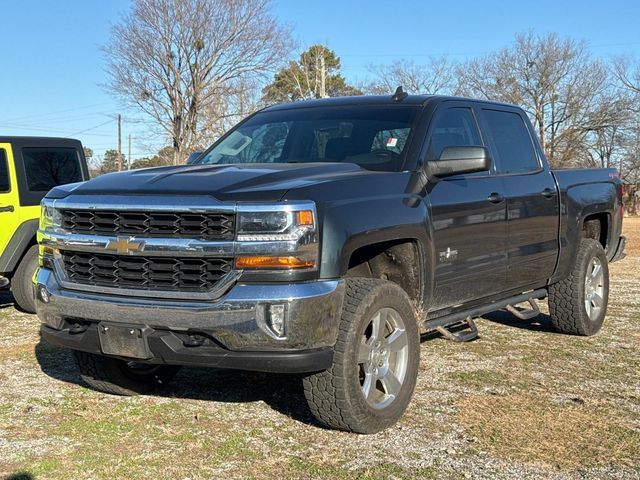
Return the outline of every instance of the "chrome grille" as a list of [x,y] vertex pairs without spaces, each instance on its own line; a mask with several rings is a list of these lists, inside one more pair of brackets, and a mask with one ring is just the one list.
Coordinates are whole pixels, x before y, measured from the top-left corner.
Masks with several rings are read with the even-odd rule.
[[82,252],[61,251],[62,258],[67,277],[70,281],[81,284],[118,288],[149,290],[205,292],[212,289],[221,278],[232,270],[234,260],[225,258],[179,258],[165,257],[123,256]]
[[61,209],[62,223],[62,228],[73,233],[96,235],[108,235],[113,236],[124,235],[153,237],[186,238],[211,241],[220,240],[230,240],[234,239],[235,221],[235,215],[226,213],[215,213],[165,212],[78,210]]

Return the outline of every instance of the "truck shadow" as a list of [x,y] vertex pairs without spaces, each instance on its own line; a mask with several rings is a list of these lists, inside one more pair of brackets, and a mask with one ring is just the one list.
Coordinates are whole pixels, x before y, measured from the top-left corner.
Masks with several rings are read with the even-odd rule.
[[[184,367],[170,384],[153,392],[152,395],[177,399],[181,398],[226,403],[244,403],[263,402],[274,410],[295,420],[314,427],[324,428],[310,413],[303,392],[301,375],[286,375],[207,368],[198,368]],[[69,350],[50,345],[41,339],[35,348],[35,355],[42,371],[51,378],[73,384],[85,386],[78,374],[73,356]],[[506,312],[495,312],[484,316],[483,319],[508,326],[542,332],[554,332],[548,315],[542,314],[530,320],[520,320]],[[441,336],[436,332],[421,335],[421,343]]]
[[14,300],[13,296],[8,288],[4,288],[0,290],[0,310],[6,308],[10,307],[14,307]]
[[[303,392],[301,375],[280,375],[256,372],[250,372],[209,368],[199,368],[183,367],[171,383],[152,392],[151,395],[177,399],[181,398],[226,403],[244,403],[263,402],[274,410],[295,420],[315,427],[324,428],[314,419],[309,410]],[[42,371],[51,378],[73,384],[85,386],[78,374],[73,356],[69,350],[50,345],[41,339],[35,348],[35,355]]]
[[506,311],[500,310],[482,316],[482,319],[507,326],[539,332],[557,333],[552,324],[549,315],[542,313],[528,320],[521,320],[510,313]]

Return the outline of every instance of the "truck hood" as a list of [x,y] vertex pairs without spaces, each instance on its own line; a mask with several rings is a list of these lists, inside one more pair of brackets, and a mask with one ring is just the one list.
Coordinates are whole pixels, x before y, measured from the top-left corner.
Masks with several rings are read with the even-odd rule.
[[245,200],[278,201],[290,190],[356,176],[364,176],[380,174],[349,163],[324,163],[220,165],[200,165],[152,168],[104,175],[83,183],[59,187],[50,192],[49,197],[61,198],[69,194],[95,195],[211,195],[222,201]]

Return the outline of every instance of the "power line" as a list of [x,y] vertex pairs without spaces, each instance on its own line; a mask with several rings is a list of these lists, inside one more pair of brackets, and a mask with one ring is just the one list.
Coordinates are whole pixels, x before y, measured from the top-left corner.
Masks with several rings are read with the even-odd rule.
[[61,113],[64,113],[76,111],[89,108],[93,108],[98,106],[111,105],[114,103],[110,102],[103,102],[95,104],[76,107],[68,109],[49,112],[45,113],[30,115],[20,117],[16,117],[12,119],[2,120],[3,121],[11,121],[9,122],[26,120],[36,118],[45,117]]
[[100,124],[93,127],[88,128],[84,130],[79,131],[68,135],[71,136],[69,137],[81,134],[95,129],[113,122],[115,120],[111,119],[106,122]]

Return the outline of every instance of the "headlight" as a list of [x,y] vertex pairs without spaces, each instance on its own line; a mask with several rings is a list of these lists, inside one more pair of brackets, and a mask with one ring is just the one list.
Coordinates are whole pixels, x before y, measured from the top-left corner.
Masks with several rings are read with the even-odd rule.
[[237,248],[236,267],[242,269],[282,270],[287,269],[313,269],[317,267],[318,249],[316,217],[314,204],[308,202],[258,206],[252,205],[240,205],[237,217]]
[[57,230],[61,228],[61,215],[60,211],[53,206],[53,200],[44,199],[41,204],[41,209],[40,224],[39,226],[40,230],[44,230],[53,231]]
[[274,211],[252,212],[240,212],[238,216],[238,241],[289,241],[298,239],[307,231],[314,228],[314,215],[312,210],[299,210],[295,211]]

